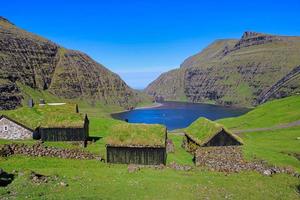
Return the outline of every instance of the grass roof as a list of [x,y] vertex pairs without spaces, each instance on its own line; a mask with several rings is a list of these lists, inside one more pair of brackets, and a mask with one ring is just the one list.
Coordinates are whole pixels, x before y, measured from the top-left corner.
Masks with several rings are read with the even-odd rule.
[[107,137],[106,141],[107,145],[113,146],[144,147],[144,146],[149,147],[164,147],[165,145],[166,133],[166,129],[164,126],[156,124],[152,125],[144,124],[137,124],[123,123],[112,127],[111,128],[110,136]]
[[241,138],[232,133],[228,130],[222,125],[212,121],[203,117],[200,117],[195,121],[188,127],[185,129],[184,130],[185,134],[195,141],[197,143],[200,145],[204,145],[206,143],[223,129],[234,138],[242,144],[243,144],[243,142]]
[[68,127],[83,127],[84,122],[84,118],[83,114],[76,113],[76,104],[65,104],[63,105],[37,105],[31,108],[25,106],[21,108],[15,110],[3,111],[0,112],[0,115],[5,115],[14,120],[32,129],[39,127],[47,128],[49,127],[53,128],[57,127],[61,128]]

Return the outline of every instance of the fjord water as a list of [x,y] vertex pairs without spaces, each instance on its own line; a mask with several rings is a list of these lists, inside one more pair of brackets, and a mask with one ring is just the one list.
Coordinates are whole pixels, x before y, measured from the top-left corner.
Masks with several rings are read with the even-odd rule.
[[228,107],[206,104],[193,103],[173,102],[164,102],[161,106],[157,107],[149,108],[137,109],[120,113],[112,114],[113,118],[121,120],[125,120],[127,119],[129,123],[137,123],[158,124],[162,124],[166,126],[168,130],[172,130],[182,128],[184,128],[188,126],[199,117],[205,117],[212,120],[215,120],[228,117],[233,117],[238,116],[244,114],[250,110],[246,108],[236,108]]

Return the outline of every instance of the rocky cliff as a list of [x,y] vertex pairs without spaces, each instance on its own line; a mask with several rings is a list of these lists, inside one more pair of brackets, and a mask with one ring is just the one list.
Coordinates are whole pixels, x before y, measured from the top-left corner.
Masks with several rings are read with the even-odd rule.
[[127,86],[125,82],[121,80],[119,76],[113,73],[100,64],[95,61],[85,54],[80,52],[66,49],[48,40],[23,30],[19,28],[4,18],[0,16],[0,80],[0,89],[1,93],[0,104],[0,109],[12,109],[21,104],[22,94],[16,83],[27,85],[37,90],[45,90],[57,96],[69,99],[83,99],[98,100],[102,102],[116,104],[125,107],[134,106],[138,100],[137,93]]
[[[184,61],[179,69],[173,70],[164,74],[152,83],[146,89],[147,93],[154,96],[158,95],[170,100],[186,99],[192,102],[213,102],[224,105],[254,106],[273,98],[279,98],[295,94],[300,91],[300,76],[297,68],[300,64],[300,37],[279,36],[252,32],[245,32],[240,39],[217,40],[201,52],[188,58]],[[175,91],[184,91],[179,94]],[[183,80],[179,82],[174,80]]]

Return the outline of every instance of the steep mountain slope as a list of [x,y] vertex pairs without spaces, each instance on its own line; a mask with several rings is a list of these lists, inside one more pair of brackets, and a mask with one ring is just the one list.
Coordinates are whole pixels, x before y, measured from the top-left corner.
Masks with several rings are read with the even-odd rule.
[[[113,73],[100,64],[93,60],[85,54],[80,52],[66,49],[50,41],[25,31],[19,28],[4,18],[0,17],[0,89],[1,93],[0,104],[0,109],[12,109],[21,104],[22,92],[17,85],[22,84],[38,90],[46,90],[54,95],[68,99],[75,99],[73,98],[96,100],[106,103],[116,104],[125,107],[133,106],[137,103],[138,99],[137,93],[127,86],[125,82],[121,80],[119,76]],[[5,97],[2,96],[5,92]]]
[[155,97],[164,97],[165,99],[180,100],[186,100],[186,97],[184,91],[184,70],[179,69],[177,70],[172,70],[166,73],[161,74],[157,79],[148,85],[146,89],[147,93]]
[[[295,37],[279,36],[250,32],[245,32],[240,40],[217,40],[201,52],[185,60],[179,69],[166,73],[149,85],[146,89],[147,93],[154,96],[162,96],[167,99],[174,100],[182,99],[185,97],[192,102],[205,102],[212,101],[218,104],[228,105],[253,106],[264,102],[273,98],[279,98],[292,95],[300,91],[300,55],[300,37]],[[175,93],[169,88],[177,88],[177,91],[184,91],[184,96]],[[179,83],[172,80],[184,80]],[[163,87],[160,83],[164,83]]]

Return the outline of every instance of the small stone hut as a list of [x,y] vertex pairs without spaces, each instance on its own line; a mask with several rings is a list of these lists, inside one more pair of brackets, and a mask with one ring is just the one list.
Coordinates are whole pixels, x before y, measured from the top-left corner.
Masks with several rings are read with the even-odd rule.
[[132,124],[127,123],[123,123],[113,127],[111,133],[106,142],[107,159],[107,163],[133,164],[146,165],[155,165],[166,164],[167,153],[166,152],[166,146],[167,132],[165,127],[161,125]]
[[6,114],[10,116],[1,116],[0,121],[0,138],[7,139],[40,139],[44,141],[82,141],[86,142],[89,136],[89,121],[87,115],[79,114],[77,105],[73,104],[57,103],[52,103],[54,104],[37,105],[31,108],[24,107],[16,110],[12,110]]
[[187,128],[185,130],[185,137],[183,143],[183,147],[190,152],[194,153],[199,147],[220,146],[227,146],[242,145],[243,143],[242,139],[228,130],[223,126],[222,125],[205,118],[201,117],[194,122]]
[[3,115],[1,115],[0,118],[0,138],[3,139],[9,139],[13,140],[22,139],[28,139],[32,138],[34,132],[35,131],[31,129],[23,124],[12,119],[7,116]]

